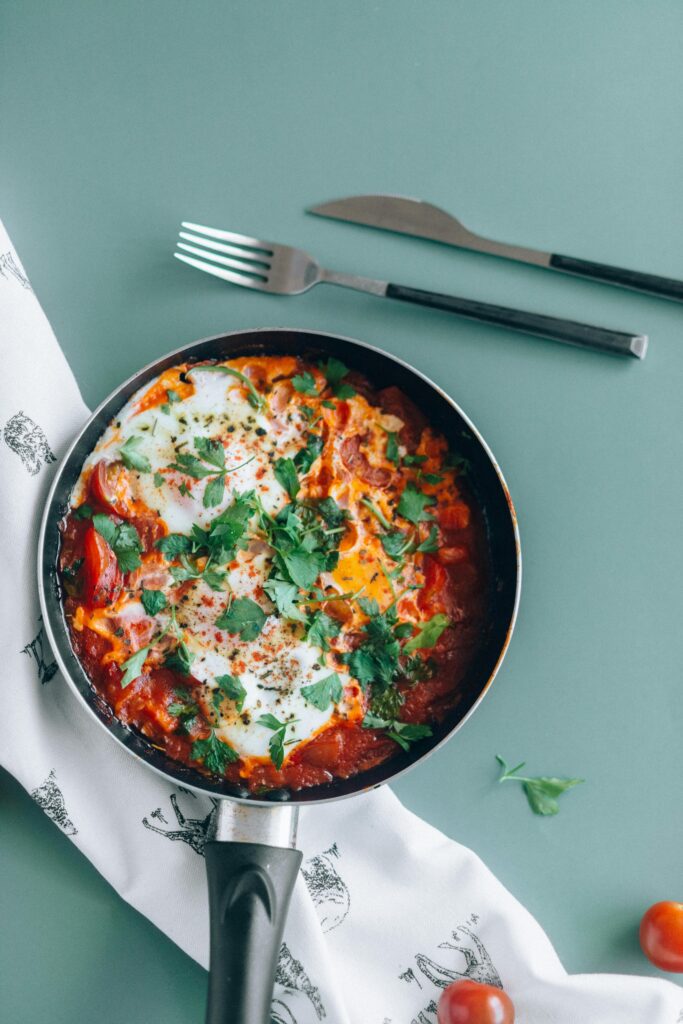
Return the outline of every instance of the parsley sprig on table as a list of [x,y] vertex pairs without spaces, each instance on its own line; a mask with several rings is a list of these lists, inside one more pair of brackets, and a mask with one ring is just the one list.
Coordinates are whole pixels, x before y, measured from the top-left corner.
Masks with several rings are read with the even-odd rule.
[[510,769],[502,757],[495,755],[502,771],[498,781],[502,782],[511,780],[521,783],[526,795],[531,810],[537,815],[550,816],[557,814],[559,810],[558,797],[568,790],[585,781],[581,778],[563,778],[539,776],[535,777],[525,777],[517,774],[525,765],[525,761]]

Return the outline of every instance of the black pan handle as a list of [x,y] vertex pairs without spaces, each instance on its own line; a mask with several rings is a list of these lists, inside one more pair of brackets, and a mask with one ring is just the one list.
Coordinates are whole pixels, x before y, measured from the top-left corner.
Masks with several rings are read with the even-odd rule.
[[206,1024],[270,1024],[270,1012],[276,968],[288,907],[303,853],[294,849],[239,842],[209,842],[204,846],[209,889],[211,952]]
[[552,254],[550,258],[550,266],[555,269],[583,277],[678,301],[683,301],[683,281],[635,271],[557,254]]
[[387,286],[386,297],[451,312],[467,318],[508,328],[516,331],[586,348],[644,359],[647,347],[647,336],[630,334],[571,321],[462,298],[440,294],[391,283]]

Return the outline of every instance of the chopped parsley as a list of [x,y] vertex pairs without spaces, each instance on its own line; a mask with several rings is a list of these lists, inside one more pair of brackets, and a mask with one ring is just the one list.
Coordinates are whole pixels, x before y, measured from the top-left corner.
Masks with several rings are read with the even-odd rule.
[[308,370],[302,374],[296,375],[292,378],[292,383],[296,391],[300,393],[312,396],[317,396],[317,391],[314,377]]
[[148,615],[154,616],[167,607],[167,600],[163,591],[155,589],[147,589],[143,587],[141,593],[141,602]]
[[386,730],[386,734],[401,746],[407,752],[412,742],[431,736],[433,732],[429,726],[419,724],[407,723],[395,720],[386,720],[368,712],[363,719],[362,727],[368,729],[381,729]]
[[194,446],[199,458],[189,453],[177,453],[175,462],[168,467],[197,480],[211,477],[206,486],[203,498],[204,507],[209,508],[220,504],[223,499],[227,474],[243,467],[255,459],[254,455],[235,466],[225,467],[225,449],[222,443],[206,437],[198,436],[194,438]]
[[[298,451],[293,460],[294,467],[303,475],[308,473],[317,459],[321,455],[324,445],[323,437],[310,433],[307,436],[306,446]],[[290,493],[290,497],[295,498],[296,492],[293,494]]]
[[131,435],[120,449],[119,453],[121,460],[126,468],[135,471],[143,473],[147,473],[151,471],[151,463],[147,457],[139,453],[138,449],[143,440],[142,436]]
[[224,698],[234,701],[238,713],[242,712],[247,693],[246,689],[239,678],[228,674],[214,677],[218,688],[214,692],[213,698],[214,708],[218,711],[220,704]]
[[386,457],[391,463],[398,465],[400,457],[399,453],[398,434],[394,432],[387,431]]
[[248,597],[234,598],[229,605],[221,614],[216,621],[216,628],[225,630],[230,633],[237,633],[243,641],[252,641],[260,634],[267,617],[265,613],[257,603]]
[[406,519],[415,525],[424,520],[428,520],[432,518],[431,514],[425,510],[427,506],[435,503],[435,497],[422,492],[411,482],[409,482],[402,494],[397,507],[398,513]]
[[340,399],[347,399],[353,397],[356,393],[355,389],[349,384],[343,381],[349,372],[344,363],[334,357],[330,357],[326,363],[321,363],[320,367],[335,396]]
[[409,639],[403,649],[405,654],[410,654],[419,649],[430,648],[434,646],[446,628],[451,624],[449,617],[442,613],[437,613],[428,621],[423,623],[417,634]]
[[140,553],[142,549],[142,543],[136,528],[129,523],[124,522],[117,524],[112,518],[102,513],[97,513],[92,516],[92,523],[96,530],[103,538],[114,552],[119,567],[124,574],[132,571],[141,565]]
[[282,766],[284,759],[285,736],[287,728],[295,722],[281,722],[273,715],[269,713],[259,717],[255,722],[273,731],[273,735],[269,738],[269,751],[273,765],[279,770]]
[[83,503],[74,510],[72,514],[73,514],[75,518],[82,519],[92,519],[93,514],[93,510],[87,503]]
[[290,458],[279,458],[274,464],[274,474],[276,478],[292,500],[295,500],[300,489],[300,485],[296,463]]
[[324,651],[329,650],[329,640],[338,636],[341,630],[341,624],[322,610],[318,610],[309,616],[307,627],[306,639],[312,645],[320,647]]
[[315,683],[301,688],[301,692],[307,702],[312,704],[319,710],[323,711],[327,709],[331,703],[337,704],[341,699],[343,691],[341,680],[336,672],[334,672]]
[[202,761],[207,770],[214,774],[222,775],[229,764],[239,760],[239,755],[234,749],[218,738],[216,731],[212,729],[210,735],[205,739],[195,741],[192,746],[191,757],[193,761]]

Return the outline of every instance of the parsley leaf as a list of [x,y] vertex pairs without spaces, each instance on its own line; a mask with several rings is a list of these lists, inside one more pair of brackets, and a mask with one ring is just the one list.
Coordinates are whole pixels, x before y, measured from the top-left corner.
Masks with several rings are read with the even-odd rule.
[[330,650],[328,640],[337,637],[341,630],[341,624],[322,610],[318,610],[309,617],[306,638],[309,644],[320,647],[324,651]]
[[275,605],[280,616],[286,619],[302,622],[306,621],[305,615],[297,605],[297,598],[299,594],[299,589],[297,585],[276,577],[272,577],[263,584],[263,588]]
[[192,543],[189,537],[179,534],[168,534],[155,542],[155,547],[159,550],[170,560],[175,558],[182,553],[186,553],[192,550]]
[[418,633],[409,640],[405,645],[403,650],[405,654],[410,654],[416,650],[433,647],[437,642],[443,632],[450,624],[450,619],[444,613],[437,613],[428,621],[423,623]]
[[272,763],[279,771],[284,760],[284,750],[286,729],[294,722],[279,722],[277,718],[269,713],[261,716],[256,720],[256,724],[260,724],[273,731],[273,735],[269,738],[269,749]]
[[314,376],[309,371],[305,371],[303,374],[292,376],[292,383],[297,392],[313,396],[317,396],[318,393],[316,388]]
[[334,357],[330,357],[325,364],[319,364],[322,371],[335,396],[341,399],[345,399],[353,397],[356,393],[355,389],[347,383],[342,382],[349,372],[344,363]]
[[120,684],[121,688],[125,688],[137,678],[141,675],[145,661],[153,644],[149,644],[141,648],[130,657],[122,663],[121,667],[124,671]]
[[237,712],[241,714],[247,694],[246,690],[239,678],[228,674],[216,676],[215,679],[221,695],[235,702]]
[[438,530],[436,526],[432,526],[429,533],[428,537],[417,546],[416,551],[424,553],[433,553],[438,551]]
[[373,693],[370,705],[370,711],[372,715],[378,718],[388,720],[392,720],[396,719],[405,700],[403,694],[396,687],[392,686],[376,695]]
[[327,567],[326,556],[323,551],[308,551],[303,544],[291,550],[283,553],[282,559],[290,577],[296,585],[306,590],[310,589],[315,583],[321,571]]
[[192,663],[195,657],[194,653],[190,651],[185,642],[181,640],[178,644],[176,648],[167,655],[164,661],[164,665],[170,669],[177,671],[183,675],[189,675]]
[[[300,473],[304,475],[309,472],[315,462],[322,452],[324,445],[323,438],[319,435],[308,433],[306,446],[297,452],[293,460],[294,466]],[[291,498],[297,495],[289,493]]]
[[121,460],[128,469],[139,472],[146,473],[151,471],[151,463],[147,457],[139,453],[138,449],[143,440],[142,436],[131,435],[120,449],[119,453]]
[[222,775],[227,765],[239,760],[239,755],[234,749],[218,738],[216,732],[212,729],[208,738],[195,741],[192,746],[191,753],[192,760],[199,761],[203,760],[204,766],[213,774]]
[[580,778],[534,777],[525,777],[515,774],[526,765],[524,761],[510,770],[502,757],[496,754],[496,759],[501,766],[502,772],[498,782],[511,780],[518,781],[522,784],[530,807],[535,814],[546,816],[551,816],[557,814],[559,810],[558,798],[562,793],[585,781]]
[[168,402],[172,404],[177,403],[181,401],[180,397],[177,391],[169,388],[167,391],[167,398]]
[[167,600],[163,591],[156,589],[147,589],[143,587],[141,593],[141,601],[145,610],[149,616],[154,616],[167,607]]
[[295,462],[290,458],[279,458],[274,465],[274,474],[276,478],[288,494],[291,499],[295,499],[300,488],[300,483]]
[[142,549],[142,543],[136,529],[130,524],[125,522],[117,524],[108,516],[102,513],[97,513],[92,516],[92,522],[94,527],[112,549],[116,557],[119,567],[124,574],[132,571],[141,565],[140,553]]
[[225,468],[225,448],[219,441],[202,436],[194,437],[194,447],[197,452],[204,461],[221,470]]
[[434,504],[436,499],[432,495],[427,495],[422,492],[411,482],[409,482],[402,494],[397,507],[398,513],[416,526],[420,521],[432,518],[431,514],[425,511],[427,505]]
[[411,545],[411,539],[400,531],[391,531],[393,532],[383,534],[380,538],[382,546],[386,554],[395,561],[400,561],[402,557],[409,549]]
[[157,488],[161,487],[164,483],[164,476],[160,472],[156,471],[153,478],[154,482],[154,486]]
[[74,517],[80,519],[92,519],[93,514],[93,510],[87,503],[83,503],[76,508],[73,512]]
[[387,431],[386,458],[395,465],[398,465],[400,456],[399,456],[398,433]]
[[305,699],[319,710],[323,711],[327,709],[331,703],[337,703],[341,700],[343,689],[341,681],[337,673],[333,672],[328,676],[315,683],[301,688],[301,692]]
[[340,508],[335,499],[330,496],[319,501],[317,505],[317,510],[329,528],[338,528],[344,524],[350,515],[347,510]]
[[205,465],[194,455],[187,453],[178,453],[176,456],[176,461],[170,465],[170,468],[198,480],[214,474],[216,469]]
[[230,633],[238,633],[242,641],[252,641],[260,634],[267,617],[258,604],[249,598],[235,598],[231,603],[221,614],[216,621],[217,628],[224,629]]
[[401,722],[396,720],[385,720],[371,713],[366,713],[362,724],[363,728],[380,729],[385,729],[388,736],[400,745],[404,750],[409,751],[410,743],[433,735],[430,727],[425,725]]

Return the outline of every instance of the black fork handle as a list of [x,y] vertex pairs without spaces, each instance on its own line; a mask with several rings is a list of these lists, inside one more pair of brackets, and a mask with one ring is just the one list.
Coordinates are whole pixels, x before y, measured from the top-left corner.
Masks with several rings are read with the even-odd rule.
[[205,855],[209,889],[211,946],[209,987],[206,1024],[270,1024],[272,996],[277,963],[287,911],[302,857],[299,850],[251,843],[215,841],[206,843]]
[[647,348],[647,336],[627,333],[520,310],[390,283],[386,290],[386,297],[445,311],[470,319],[503,327],[527,334],[546,338],[584,348],[643,359]]

